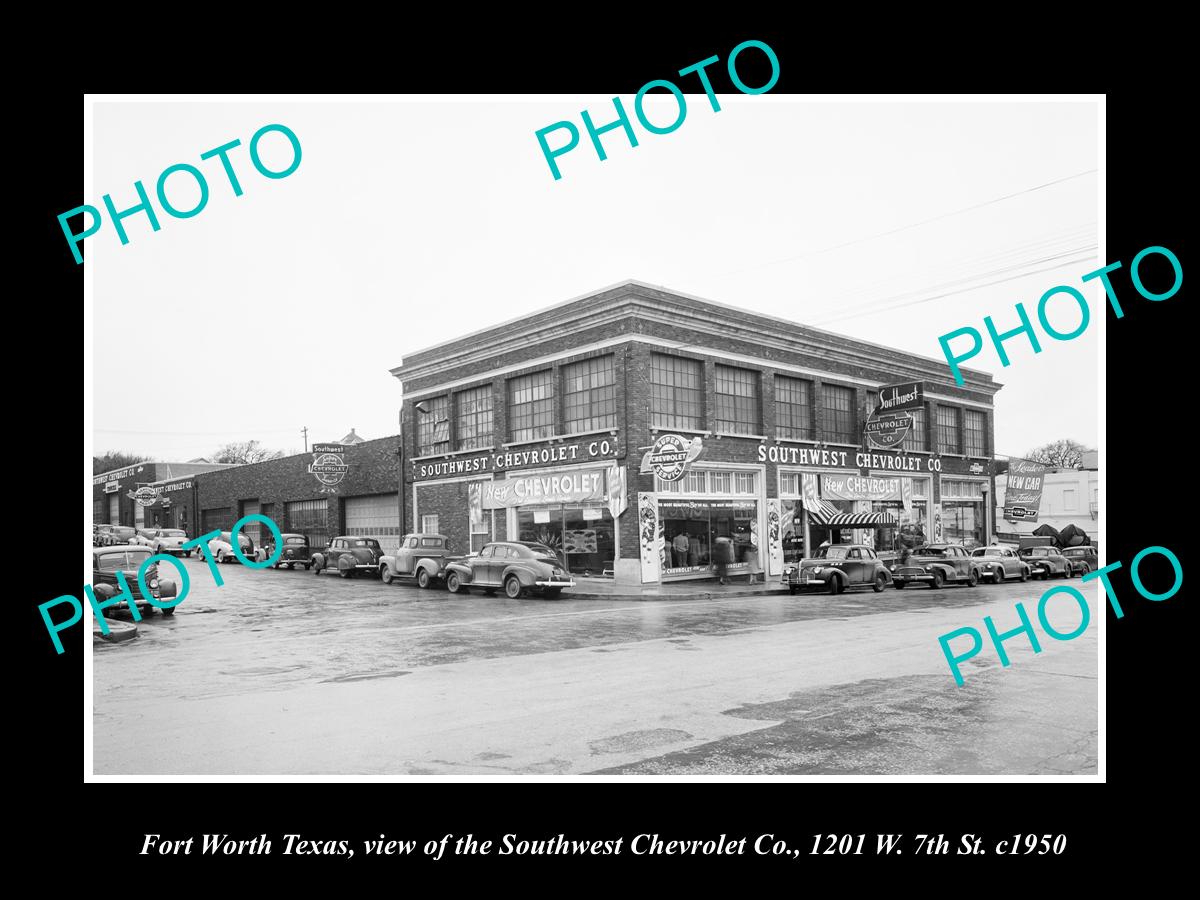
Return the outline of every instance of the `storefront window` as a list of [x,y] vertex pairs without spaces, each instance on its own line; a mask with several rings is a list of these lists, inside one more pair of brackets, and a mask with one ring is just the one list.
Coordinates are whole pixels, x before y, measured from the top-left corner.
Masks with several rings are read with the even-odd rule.
[[566,569],[573,574],[590,576],[613,575],[615,551],[614,523],[608,506],[587,504],[578,506],[522,507],[517,510],[518,540],[545,544],[553,550]]
[[943,501],[942,506],[943,535],[945,541],[952,543],[985,543],[985,536],[983,530],[983,511],[981,502],[961,501]]
[[715,571],[713,554],[717,537],[727,537],[732,541],[734,558],[729,568],[748,568],[747,554],[752,545],[754,524],[757,520],[757,503],[753,501],[719,500],[671,501],[659,500],[659,513],[663,521],[663,533],[665,542],[666,564],[663,574],[668,576],[711,572]]

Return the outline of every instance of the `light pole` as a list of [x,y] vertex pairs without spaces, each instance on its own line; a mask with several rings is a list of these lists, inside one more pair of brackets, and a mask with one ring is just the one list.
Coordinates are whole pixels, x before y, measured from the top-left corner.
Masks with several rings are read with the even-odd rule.
[[[399,525],[400,538],[402,539],[405,532],[406,514],[405,468],[406,462],[405,453],[403,404],[399,414],[400,431],[399,436],[399,445],[397,453],[399,460],[399,487],[398,491]],[[430,410],[424,402],[417,402],[413,404],[414,418],[416,413],[427,414]]]

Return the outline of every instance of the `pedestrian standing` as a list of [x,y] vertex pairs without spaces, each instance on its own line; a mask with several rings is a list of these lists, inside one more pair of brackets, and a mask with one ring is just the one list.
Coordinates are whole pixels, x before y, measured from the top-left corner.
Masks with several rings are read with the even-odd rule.
[[723,585],[728,585],[727,570],[733,554],[733,547],[731,539],[727,536],[721,536],[716,539],[714,549],[714,560],[719,583]]
[[674,537],[672,542],[674,553],[674,563],[676,567],[683,568],[687,566],[687,561],[689,546],[688,534],[684,531],[680,531]]
[[748,584],[765,583],[765,579],[762,578],[763,570],[760,563],[758,547],[752,543],[746,546],[744,559],[748,563],[749,569],[749,573]]

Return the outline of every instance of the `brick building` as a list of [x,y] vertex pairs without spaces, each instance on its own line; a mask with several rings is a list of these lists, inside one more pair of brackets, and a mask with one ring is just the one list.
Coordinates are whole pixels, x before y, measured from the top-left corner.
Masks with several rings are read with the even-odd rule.
[[[991,534],[987,497],[994,494],[993,396],[1000,386],[984,373],[964,370],[965,385],[955,386],[945,363],[631,281],[408,355],[392,373],[403,383],[404,511],[406,530],[440,531],[456,546],[476,549],[489,539],[538,540],[553,546],[576,575],[610,575],[629,583],[711,576],[718,537],[733,543],[733,572],[750,568],[752,546],[768,575],[779,575],[784,562],[823,540],[865,542],[890,549],[903,525],[922,529],[930,539],[986,541]],[[863,431],[885,385],[914,382],[920,387],[908,432],[898,432],[893,450],[868,444]]]
[[[228,468],[192,479],[191,489],[181,492],[198,513],[189,536],[215,530],[229,530],[238,519],[249,514],[261,514],[273,520],[282,531],[306,534],[313,549],[325,547],[330,538],[344,533],[376,538],[385,549],[396,548],[399,532],[398,486],[399,482],[398,435],[365,442],[351,431],[349,443],[314,444],[313,452]],[[266,527],[254,522],[245,529],[257,546],[268,533]],[[321,467],[322,474],[313,474],[312,466]]]
[[148,526],[181,527],[187,530],[195,520],[195,505],[189,501],[194,476],[200,473],[232,468],[228,465],[203,462],[145,462],[93,476],[93,522],[139,527]]

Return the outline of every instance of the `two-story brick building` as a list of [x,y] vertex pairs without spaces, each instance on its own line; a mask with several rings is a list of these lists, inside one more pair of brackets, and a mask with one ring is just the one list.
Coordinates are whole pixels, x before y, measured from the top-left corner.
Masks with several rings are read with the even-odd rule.
[[[921,528],[931,540],[986,540],[990,535],[987,494],[993,494],[993,396],[1000,387],[985,373],[964,370],[965,385],[955,386],[945,363],[637,282],[629,281],[409,355],[391,373],[401,380],[405,529],[447,533],[458,546],[477,548],[490,539],[537,540],[553,546],[576,575],[606,575],[630,583],[712,576],[717,538],[730,538],[736,552],[732,570],[747,569],[752,546],[768,575],[779,575],[784,561],[825,540],[856,540],[890,548],[903,524]],[[879,449],[864,440],[864,427],[883,385],[918,382],[924,390],[906,436],[893,449]]]

